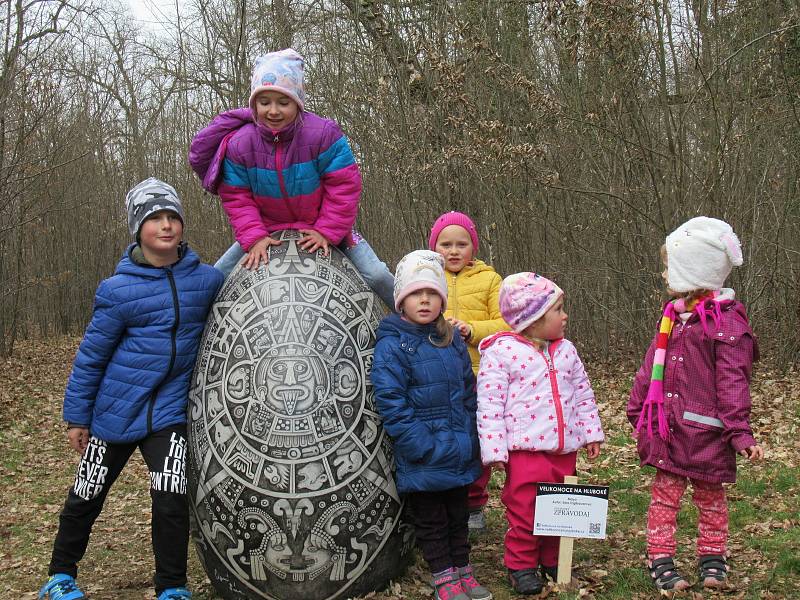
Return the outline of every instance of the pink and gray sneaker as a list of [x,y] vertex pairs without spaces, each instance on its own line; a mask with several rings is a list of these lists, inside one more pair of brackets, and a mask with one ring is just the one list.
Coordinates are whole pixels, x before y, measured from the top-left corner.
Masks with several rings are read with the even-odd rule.
[[486,588],[478,583],[478,582],[474,576],[474,571],[472,565],[467,565],[458,569],[462,587],[471,600],[491,600],[493,596],[491,592]]
[[452,567],[441,572],[433,574],[431,584],[434,589],[434,593],[435,600],[471,600],[470,596],[466,593],[457,568]]

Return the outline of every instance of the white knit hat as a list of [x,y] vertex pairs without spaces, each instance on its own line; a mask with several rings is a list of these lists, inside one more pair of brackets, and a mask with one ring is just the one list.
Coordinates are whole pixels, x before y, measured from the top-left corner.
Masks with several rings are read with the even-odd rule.
[[248,104],[252,110],[255,99],[262,91],[275,91],[284,94],[298,104],[300,111],[304,109],[305,90],[304,85],[304,61],[301,55],[294,50],[290,48],[265,54],[257,58],[253,70],[251,81],[251,92]]
[[716,219],[702,216],[690,219],[666,237],[667,271],[667,282],[670,289],[676,292],[689,292],[697,290],[718,290],[722,288],[725,280],[734,266],[743,265],[743,259],[740,242],[729,223]]
[[442,299],[442,311],[446,310],[448,289],[444,271],[444,258],[439,254],[429,250],[417,250],[408,254],[400,260],[396,269],[394,291],[395,309],[399,312],[403,300],[410,294],[421,289],[430,288],[436,291]]

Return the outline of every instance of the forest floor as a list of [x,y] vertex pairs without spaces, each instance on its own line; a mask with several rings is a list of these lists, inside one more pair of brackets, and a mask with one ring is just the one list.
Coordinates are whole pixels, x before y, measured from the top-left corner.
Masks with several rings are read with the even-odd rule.
[[[60,509],[79,457],[68,448],[61,418],[62,394],[79,338],[65,337],[45,341],[29,340],[19,343],[13,359],[0,360],[0,594],[7,598],[33,599],[45,578]],[[694,588],[681,596],[691,598],[800,599],[800,389],[796,372],[780,374],[765,359],[756,370],[753,385],[754,410],[751,421],[758,439],[765,445],[768,459],[757,465],[740,460],[737,484],[729,488],[731,576],[728,589],[711,593]],[[645,522],[651,472],[640,469],[624,412],[632,371],[618,366],[611,368],[596,366],[590,369],[608,440],[599,459],[590,464],[582,456],[579,461],[579,481],[610,486],[609,520],[606,540],[576,540],[572,589],[546,588],[541,597],[557,598],[638,599],[657,597],[642,567]],[[96,524],[87,555],[81,563],[80,584],[90,599],[152,598],[148,479],[142,459],[137,452],[114,487]],[[492,590],[496,600],[513,598],[502,564],[502,541],[505,523],[499,497],[502,475],[495,474],[488,509],[489,533],[474,540],[472,556],[480,581]],[[368,595],[376,600],[429,599],[431,592],[421,558],[386,591]],[[693,552],[697,513],[688,498],[679,517],[677,562],[693,582],[697,577]],[[192,548],[189,569],[190,586],[199,600],[216,597]]]

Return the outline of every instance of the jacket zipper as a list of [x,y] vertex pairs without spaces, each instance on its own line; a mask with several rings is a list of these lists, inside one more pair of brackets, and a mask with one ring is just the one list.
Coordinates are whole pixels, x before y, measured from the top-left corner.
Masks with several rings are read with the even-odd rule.
[[458,296],[457,295],[457,274],[453,274],[453,299],[456,300],[455,305],[453,317],[458,320],[458,310],[459,304],[457,301]]
[[[557,372],[551,359],[540,350],[539,353],[545,361],[548,368],[548,373],[556,411],[558,439],[558,443],[557,452],[563,451],[564,446],[564,422],[562,405],[561,405],[556,373]],[[550,348],[554,349],[557,344],[555,344]]]
[[276,146],[275,159],[276,163],[276,167],[281,193],[285,201],[288,200],[288,195],[286,190],[282,172],[282,168],[280,150],[281,150],[280,139],[279,135],[275,135],[273,140]]
[[170,269],[166,269],[166,273],[170,284],[175,314],[175,320],[171,332],[171,353],[169,365],[165,375],[161,381],[151,394],[147,417],[147,427],[148,435],[152,433],[152,419],[154,407],[158,392],[169,376],[175,363],[177,351],[176,345],[177,332],[180,322],[180,311],[177,290],[173,274]]
[[292,219],[295,223],[298,221],[297,216],[290,201],[283,176],[281,158],[281,141],[279,135],[275,135],[273,141],[275,144],[275,159],[277,175],[280,189],[282,197],[290,214]]

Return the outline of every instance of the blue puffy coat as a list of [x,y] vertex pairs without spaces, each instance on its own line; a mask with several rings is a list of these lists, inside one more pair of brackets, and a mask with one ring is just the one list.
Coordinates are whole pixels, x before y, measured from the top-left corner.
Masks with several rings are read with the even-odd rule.
[[88,426],[92,435],[112,443],[134,442],[168,426],[185,423],[189,385],[207,313],[224,279],[220,271],[202,263],[196,254],[186,247],[178,263],[162,268],[138,264],[131,258],[135,243],[127,249],[113,276],[101,282],[96,293],[93,315],[80,345],[66,389],[64,401],[64,420],[72,424]]
[[397,488],[400,493],[444,490],[471,484],[477,479],[481,471],[476,423],[476,399],[475,380],[466,346],[458,334],[450,345],[442,348],[434,346],[428,339],[436,331],[433,325],[421,326],[405,321],[395,313],[385,318],[379,326],[371,376],[377,405],[385,429],[394,442]]

